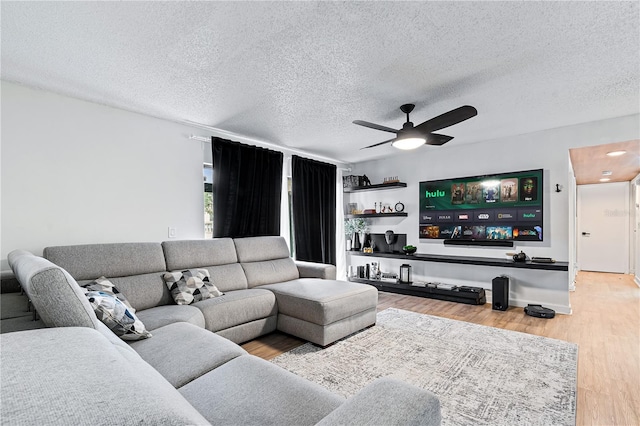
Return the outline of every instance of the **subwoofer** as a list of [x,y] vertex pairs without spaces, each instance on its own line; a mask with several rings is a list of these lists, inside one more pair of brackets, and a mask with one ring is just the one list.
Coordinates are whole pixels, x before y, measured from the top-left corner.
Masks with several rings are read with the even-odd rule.
[[492,309],[497,310],[506,311],[509,305],[509,278],[505,276],[495,277],[492,281]]

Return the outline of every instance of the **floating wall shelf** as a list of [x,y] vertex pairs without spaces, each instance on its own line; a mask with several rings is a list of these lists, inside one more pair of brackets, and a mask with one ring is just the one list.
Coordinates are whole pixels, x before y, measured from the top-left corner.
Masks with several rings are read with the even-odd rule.
[[409,213],[403,212],[394,212],[392,213],[381,213],[359,214],[349,214],[345,215],[345,218],[371,218],[394,217],[407,217]]
[[402,188],[407,187],[407,184],[403,182],[394,182],[395,183],[372,184],[374,185],[345,188],[344,187],[343,192],[345,193],[365,191],[378,190],[391,189]]

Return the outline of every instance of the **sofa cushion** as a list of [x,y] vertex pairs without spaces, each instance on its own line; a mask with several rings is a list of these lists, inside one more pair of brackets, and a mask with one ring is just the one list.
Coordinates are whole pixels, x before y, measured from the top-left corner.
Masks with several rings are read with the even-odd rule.
[[262,285],[276,283],[293,280],[299,278],[299,272],[292,258],[286,258],[246,263],[241,264],[247,278],[248,287],[251,288]]
[[16,277],[23,287],[45,325],[52,327],[84,327],[97,328],[99,322],[90,304],[77,283],[66,271],[47,260],[23,250],[15,250],[8,254],[8,261]]
[[[165,284],[162,277],[166,271],[159,271],[154,273],[120,277],[109,277],[109,281],[114,284],[123,295],[125,295],[131,306],[137,310],[148,309],[157,306],[169,304],[175,304],[169,290]],[[79,280],[78,283],[84,285],[91,281],[88,280]]]
[[155,272],[163,272],[167,270],[163,251],[160,243],[116,243],[112,244],[94,244],[45,247],[43,256],[68,271],[76,280],[91,280],[103,275],[109,277],[121,277],[144,274]]
[[317,426],[362,425],[386,425],[390,424],[403,425],[439,426],[442,420],[439,399],[430,392],[389,377],[384,377],[375,380],[319,422]]
[[288,247],[284,238],[273,236],[263,236],[257,237],[237,238],[233,240],[236,248],[236,252],[245,274],[247,278],[248,287],[251,288],[261,285],[287,281],[299,278],[299,272],[294,261],[290,256]]
[[160,425],[209,424],[186,400],[174,387],[134,352],[112,344],[95,329],[66,327],[45,329],[3,334],[1,339],[0,362],[2,382],[0,389],[2,402],[0,416],[3,424],[42,425],[54,424],[67,425],[143,424]]
[[188,305],[194,302],[220,296],[223,294],[217,288],[214,284],[210,282],[209,271],[205,269],[187,269],[189,270],[166,272],[163,276],[164,281],[169,289],[176,304],[181,305]]
[[276,330],[279,316],[278,315],[275,315],[241,324],[221,330],[215,333],[237,344],[241,344],[272,332]]
[[326,325],[349,317],[353,315],[376,307],[378,294],[376,288],[367,284],[330,280],[324,280],[309,278],[303,278],[287,282],[267,285],[260,287],[273,291],[276,295],[279,313],[320,325]]
[[145,325],[148,330],[152,331],[163,326],[177,322],[187,322],[195,325],[201,328],[205,328],[205,321],[201,310],[191,305],[163,305],[148,309],[137,311],[136,314]]
[[299,271],[300,278],[316,278],[332,280],[336,280],[337,271],[336,266],[331,264],[327,264],[312,262],[302,261],[296,260],[295,263]]
[[161,244],[164,251],[167,267],[170,270],[179,270],[197,268],[205,266],[213,266],[229,264],[238,262],[234,244],[232,239],[228,238],[219,238],[215,239],[166,241]]
[[88,291],[86,295],[98,319],[102,321],[112,332],[124,340],[137,340],[151,337],[151,335],[146,329],[144,325],[128,307],[112,293],[97,291]]
[[290,253],[287,244],[283,237],[277,236],[262,236],[258,237],[235,238],[233,241],[235,245],[238,261],[242,263],[249,262],[256,262],[275,259],[290,258]]
[[132,306],[137,310],[149,308],[174,302],[162,279],[162,274],[167,270],[161,243],[115,243],[113,244],[95,244],[48,247],[44,249],[44,257],[65,269],[82,285],[101,276],[106,276],[125,295]]
[[270,291],[262,289],[248,289],[228,292],[222,296],[197,302],[192,305],[201,310],[205,319],[205,328],[214,332],[238,325],[276,315],[277,309],[275,295]]
[[135,310],[126,298],[106,277],[102,276],[95,280],[85,284],[81,287],[87,291],[99,291],[109,293],[113,295],[118,298],[121,302],[125,304],[127,308],[133,312],[135,312]]
[[319,385],[304,379],[255,356],[243,355],[232,360],[210,372],[194,380],[178,390],[208,421],[215,424],[252,425],[291,425],[302,426],[315,424],[343,403],[345,399],[331,393]]
[[230,341],[211,332],[185,322],[177,322],[154,330],[154,338],[131,342],[130,346],[176,388],[180,387],[194,379],[241,355],[246,354],[245,350]]
[[209,271],[211,281],[215,283],[216,287],[222,292],[226,292],[234,290],[240,290],[247,289],[248,287],[247,279],[243,267],[238,263],[224,265],[202,267]]
[[180,270],[196,268],[203,268],[208,270],[210,274],[210,279],[220,291],[224,292],[249,288],[244,271],[238,261],[233,240],[229,238],[218,238],[220,239],[164,241],[162,245],[166,258],[168,270]]

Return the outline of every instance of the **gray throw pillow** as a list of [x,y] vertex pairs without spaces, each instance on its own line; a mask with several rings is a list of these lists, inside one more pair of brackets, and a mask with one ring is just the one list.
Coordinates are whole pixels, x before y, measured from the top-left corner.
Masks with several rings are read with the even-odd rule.
[[214,284],[210,282],[210,275],[208,270],[204,269],[191,269],[187,270],[167,272],[162,276],[176,304],[181,305],[187,305],[199,301],[223,295]]

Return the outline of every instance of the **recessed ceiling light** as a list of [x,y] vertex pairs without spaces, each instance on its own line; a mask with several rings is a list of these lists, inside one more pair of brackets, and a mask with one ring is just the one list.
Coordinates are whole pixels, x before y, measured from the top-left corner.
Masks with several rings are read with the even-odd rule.
[[610,176],[612,175],[612,171],[603,171],[602,174],[604,176]]
[[602,178],[601,177],[600,182],[606,182],[610,181],[610,178]]
[[626,153],[627,152],[623,150],[621,151],[615,151],[609,152],[605,155],[615,157],[613,156],[618,156],[622,155]]

